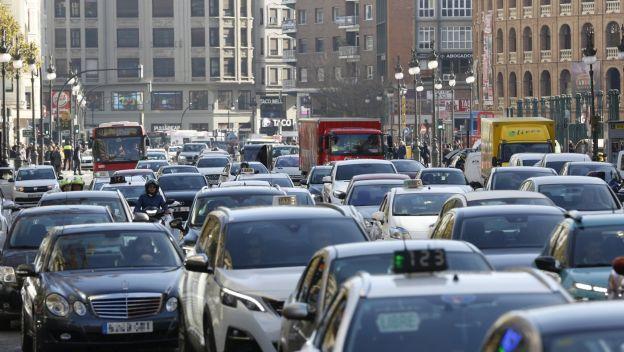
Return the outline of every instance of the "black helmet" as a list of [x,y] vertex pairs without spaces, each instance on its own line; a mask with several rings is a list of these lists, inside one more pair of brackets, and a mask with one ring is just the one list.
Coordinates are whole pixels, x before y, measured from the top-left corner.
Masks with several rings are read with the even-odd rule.
[[158,193],[160,187],[158,181],[154,179],[149,179],[145,184],[145,190],[146,194],[150,195],[150,193],[148,191],[149,186],[152,185],[156,187],[156,193]]

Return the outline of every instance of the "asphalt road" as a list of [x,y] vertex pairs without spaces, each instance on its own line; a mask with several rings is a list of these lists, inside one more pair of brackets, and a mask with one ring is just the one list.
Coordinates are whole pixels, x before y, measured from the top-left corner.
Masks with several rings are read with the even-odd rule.
[[13,322],[11,331],[0,331],[0,349],[4,352],[17,352],[21,351],[21,339],[18,324],[19,326],[18,322]]

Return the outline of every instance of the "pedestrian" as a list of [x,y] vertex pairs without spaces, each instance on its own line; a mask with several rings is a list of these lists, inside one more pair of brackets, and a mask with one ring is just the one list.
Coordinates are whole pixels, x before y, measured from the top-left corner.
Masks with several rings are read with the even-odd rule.
[[30,157],[30,161],[31,165],[37,165],[39,153],[38,152],[34,146],[33,146],[31,150]]
[[82,175],[81,168],[81,149],[79,145],[76,145],[76,146],[73,153],[73,172],[75,176],[78,171],[78,175]]
[[429,166],[430,159],[430,155],[429,148],[427,144],[427,142],[424,142],[422,146],[420,148],[420,154],[423,161],[423,163],[425,166]]
[[61,154],[58,146],[54,146],[51,153],[50,160],[57,174],[60,174],[62,165]]
[[570,153],[574,153],[575,151],[575,147],[574,142],[570,140],[568,144],[568,152]]
[[399,143],[399,146],[397,150],[397,159],[405,159],[406,155],[407,155],[407,151],[406,147],[405,142],[401,140]]
[[63,170],[70,171],[71,171],[71,163],[73,155],[72,148],[71,144],[67,140],[63,148],[64,159]]

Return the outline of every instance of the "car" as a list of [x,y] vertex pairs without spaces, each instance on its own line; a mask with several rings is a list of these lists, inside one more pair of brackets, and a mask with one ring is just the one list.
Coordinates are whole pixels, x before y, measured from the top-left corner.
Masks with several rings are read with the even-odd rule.
[[394,160],[390,160],[394,165],[398,173],[406,175],[413,179],[416,177],[417,173],[426,167],[420,162],[416,160],[404,159],[396,159]]
[[86,350],[95,349],[116,350],[135,347],[177,350],[180,325],[180,297],[178,293],[178,283],[183,271],[183,252],[176,246],[173,236],[160,224],[114,223],[109,224],[65,226],[52,231],[42,243],[35,265],[29,263],[19,266],[16,272],[27,288],[23,293],[24,304],[22,323],[23,350],[37,351],[54,348],[61,350],[75,349]]
[[284,302],[295,286],[308,261],[316,251],[329,245],[367,241],[368,239],[360,225],[352,218],[337,210],[328,208],[280,206],[277,212],[275,207],[260,207],[231,210],[222,206],[209,214],[195,247],[195,254],[187,256],[185,262],[186,272],[180,285],[182,298],[183,325],[193,328],[186,331],[184,344],[197,350],[228,351],[250,350],[275,351],[279,337],[281,313]]
[[545,153],[516,153],[511,156],[509,163],[509,167],[518,166],[533,166],[539,162],[544,157]]
[[246,174],[242,173],[237,176],[235,180],[238,181],[247,181],[251,180],[256,181],[265,181],[269,182],[271,186],[290,187],[294,187],[293,182],[287,174],[280,173],[266,174]]
[[377,174],[364,174],[353,176],[348,184],[346,191],[342,192],[343,191],[335,191],[334,194],[337,198],[344,199],[351,190],[354,184],[361,181],[378,180],[397,180],[402,181],[411,179],[407,175],[396,173],[398,174],[388,173],[389,174],[383,173],[379,173]]
[[[448,265],[435,265],[436,260],[439,264],[446,264],[442,249],[396,252],[393,271],[407,273],[401,274],[372,276],[365,273],[360,273],[344,283],[301,351],[342,351],[346,352],[375,351],[400,351],[413,350],[415,346],[424,351],[478,351],[487,330],[500,315],[509,311],[571,303],[571,298],[554,280],[534,270],[511,272],[445,272]],[[283,315],[290,318],[303,317],[303,310],[284,309]],[[413,265],[405,265],[411,258],[420,259],[428,255],[432,258]]]
[[308,190],[303,188],[289,187],[281,187],[279,188],[289,196],[294,196],[296,199],[296,205],[301,206],[314,206],[315,202],[312,196]]
[[542,255],[535,259],[535,267],[558,276],[562,284],[576,300],[603,300],[607,298],[608,280],[613,260],[624,253],[624,244],[621,236],[624,223],[624,215],[619,214],[603,215],[583,215],[577,212],[570,212],[565,219],[554,230],[542,252]]
[[465,242],[459,241],[412,240],[403,242],[395,241],[369,242],[336,245],[326,247],[315,253],[302,274],[294,291],[283,305],[286,312],[299,310],[307,312],[305,319],[283,317],[279,345],[279,350],[285,352],[298,350],[310,336],[315,326],[319,324],[328,306],[342,284],[360,271],[364,271],[372,275],[387,274],[396,251],[411,250],[420,250],[430,248],[441,248],[445,250],[449,266],[448,270],[465,272],[470,271],[481,271],[485,272],[493,270],[481,252],[474,246]]
[[390,161],[373,159],[357,159],[355,160],[350,160],[338,161],[334,163],[329,176],[323,177],[323,184],[322,197],[324,202],[335,204],[341,204],[342,200],[334,196],[334,192],[337,191],[345,192],[349,183],[354,176],[364,174],[391,173],[396,174],[397,172],[395,167]]
[[278,173],[283,173],[288,175],[294,183],[298,183],[303,179],[302,174],[299,168],[299,155],[284,155],[276,158],[274,162],[274,166],[271,172]]
[[96,176],[97,177],[94,177],[90,186],[90,190],[94,191],[98,191],[102,189],[105,185],[109,184],[110,180],[110,176],[104,176],[100,177]]
[[171,161],[176,161],[178,153],[181,151],[182,147],[183,146],[169,146],[167,150],[168,160]]
[[604,179],[616,193],[622,189],[623,180],[615,166],[613,164],[605,162],[567,162],[562,168],[560,174],[564,176],[588,176],[591,172],[604,173]]
[[160,167],[156,173],[157,177],[159,178],[163,175],[170,174],[187,173],[191,173],[200,174],[199,170],[195,166],[191,165],[164,165]]
[[209,146],[205,143],[185,143],[179,153],[177,157],[177,163],[180,165],[194,165],[199,158],[199,157]]
[[453,195],[443,205],[439,215],[440,218],[452,209],[466,207],[486,205],[533,205],[556,206],[549,198],[542,194],[537,192],[521,191],[481,191],[479,192],[471,192]]
[[15,179],[13,193],[15,203],[21,207],[29,207],[36,206],[43,194],[49,191],[60,191],[58,177],[53,167],[46,165],[41,165],[37,166],[29,166],[20,168],[17,172]]
[[[108,183],[104,185],[101,189],[103,191],[119,191],[124,197],[130,206],[134,207],[140,196],[145,193],[145,185],[146,181],[141,177],[134,177],[130,179],[126,178],[125,182],[115,183]],[[159,190],[159,192],[164,199],[166,199],[161,187]]]
[[0,265],[1,278],[0,283],[0,304],[3,308],[0,312],[0,329],[8,329],[11,321],[19,319],[22,312],[21,295],[22,280],[16,277],[15,272],[19,265],[33,263],[41,243],[48,232],[52,231],[55,227],[76,224],[109,223],[115,221],[107,208],[100,206],[78,205],[65,205],[63,206],[52,206],[36,207],[23,210],[16,214],[10,228],[5,237],[1,246]]
[[566,162],[579,161],[591,161],[591,159],[588,155],[584,154],[576,153],[550,153],[545,155],[535,166],[553,168],[558,175]]
[[[241,170],[241,162],[231,162],[224,168],[219,179],[219,183],[229,181],[234,181],[239,174]],[[247,164],[250,168],[254,169],[254,172],[258,174],[268,174],[269,172],[265,165],[259,162],[247,162]]]
[[370,180],[356,181],[354,177],[350,184],[346,195],[338,194],[338,198],[344,199],[344,204],[354,206],[361,213],[363,217],[368,223],[372,223],[372,214],[378,210],[387,193],[393,188],[403,187],[405,181],[398,179],[390,179]]
[[114,172],[112,176],[121,176],[128,177],[139,176],[144,177],[146,181],[151,179],[155,179],[157,178],[155,172],[150,169],[129,169],[125,170],[119,170]]
[[302,179],[300,182],[301,186],[306,187],[315,198],[316,201],[322,201],[321,195],[323,187],[323,178],[330,175],[331,170],[332,166],[314,166],[310,171],[307,176],[307,178]]
[[530,167],[526,166],[522,167],[496,167],[492,168],[491,173],[484,188],[486,191],[495,190],[518,190],[523,181],[531,177],[552,176],[557,175],[554,169],[538,167]]
[[84,169],[88,169],[92,170],[93,168],[93,156],[92,151],[91,149],[87,149],[80,154],[80,166]]
[[273,145],[271,149],[272,155],[274,159],[281,156],[290,155],[298,155],[299,153],[299,148],[298,146],[288,145]]
[[423,185],[428,186],[444,187],[448,186],[459,187],[463,189],[467,192],[474,190],[468,183],[463,173],[460,169],[448,168],[427,168],[418,172],[416,179],[420,179]]
[[266,186],[243,186],[220,188],[204,188],[197,193],[190,210],[188,220],[181,230],[184,234],[183,240],[181,244],[186,247],[193,247],[197,240],[200,231],[209,213],[221,206],[233,209],[244,207],[267,206],[272,205],[273,201],[276,196],[284,196],[284,192],[267,184]]
[[181,218],[185,221],[187,218],[192,204],[197,193],[205,187],[209,185],[206,180],[200,173],[177,173],[173,174],[166,174],[159,177],[158,181],[166,199],[171,202],[177,202],[180,204],[176,207],[172,208],[174,217]]
[[199,171],[206,179],[210,185],[218,185],[221,174],[223,170],[228,164],[231,160],[229,155],[212,154],[213,155],[204,155],[198,159],[196,166]]
[[136,169],[148,169],[154,172],[155,174],[162,166],[166,166],[169,165],[168,161],[164,160],[141,160],[137,162]]
[[146,153],[146,159],[149,160],[164,160],[168,161],[168,155],[166,151],[164,150],[148,150]]
[[429,237],[432,226],[437,220],[442,206],[448,198],[454,195],[464,193],[464,189],[459,187],[433,187],[420,185],[416,182],[406,187],[394,188],[387,193],[382,201],[378,211],[372,214],[371,236],[374,238],[389,239],[425,239]]
[[119,191],[74,191],[70,192],[62,192],[48,193],[44,194],[37,206],[66,205],[90,205],[103,206],[108,208],[116,222],[132,222],[133,218],[132,212],[124,196]]
[[611,302],[592,302],[590,303],[576,304],[537,308],[508,312],[496,320],[486,335],[483,346],[480,351],[488,352],[511,351],[546,351],[550,352],[565,351],[617,351],[624,343],[623,335],[624,325],[619,314],[624,312],[624,304]]
[[566,210],[577,210],[586,214],[611,213],[623,213],[622,206],[615,194],[605,181],[596,177],[582,176],[547,176],[543,177],[531,178],[524,181],[519,190],[539,192],[547,196],[558,206]]
[[507,205],[503,206],[481,206],[452,209],[439,219],[434,227],[430,237],[432,239],[462,240],[471,243],[481,250],[497,270],[518,267],[528,267],[532,266],[534,259],[539,256],[547,242],[553,229],[564,219],[564,211],[556,207],[531,205]]
[[2,191],[3,197],[4,199],[8,199],[12,200],[14,199],[13,194],[15,178],[14,171],[12,167],[0,167],[0,191]]

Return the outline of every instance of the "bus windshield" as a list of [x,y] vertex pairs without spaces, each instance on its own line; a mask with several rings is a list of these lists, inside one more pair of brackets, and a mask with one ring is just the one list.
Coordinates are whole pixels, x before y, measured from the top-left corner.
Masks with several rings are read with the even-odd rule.
[[142,146],[142,137],[118,137],[116,138],[99,138],[95,139],[93,149],[94,158],[96,162],[134,161],[140,160],[143,153]]

